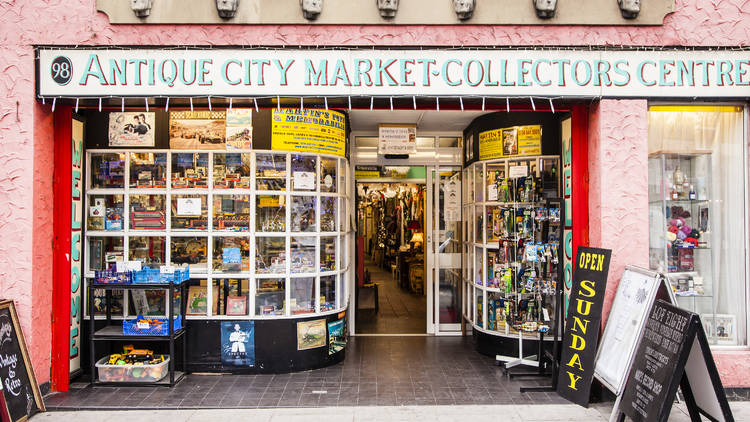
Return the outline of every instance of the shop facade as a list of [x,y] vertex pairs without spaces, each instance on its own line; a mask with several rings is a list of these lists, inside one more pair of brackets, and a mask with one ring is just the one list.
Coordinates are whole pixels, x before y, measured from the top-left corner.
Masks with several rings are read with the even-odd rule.
[[[568,204],[570,224],[561,231],[564,256],[582,244],[614,249],[607,296],[611,299],[624,264],[634,264],[674,273],[673,283],[687,306],[714,322],[715,356],[725,387],[748,387],[747,314],[747,112],[750,61],[744,51],[744,31],[750,20],[742,11],[732,28],[721,16],[735,3],[680,2],[661,24],[649,26],[466,25],[310,25],[295,23],[272,25],[117,25],[83,0],[61,9],[18,9],[10,29],[6,96],[2,99],[8,139],[16,139],[7,157],[9,218],[22,223],[2,233],[17,259],[8,260],[4,294],[17,301],[39,380],[61,390],[85,347],[82,320],[84,279],[116,259],[113,251],[153,265],[186,264],[192,271],[190,287],[212,299],[185,321],[211,331],[215,346],[194,335],[188,345],[213,349],[198,354],[218,354],[221,324],[228,321],[254,322],[256,350],[282,336],[290,341],[280,346],[299,355],[299,323],[322,320],[325,325],[346,319],[355,287],[353,200],[355,166],[373,164],[358,154],[355,136],[347,136],[340,151],[286,148],[273,144],[274,117],[282,113],[321,113],[345,121],[350,110],[444,110],[495,113],[523,112],[553,118],[566,130],[558,136],[559,197]],[[453,166],[462,173],[462,313],[477,332],[492,329],[487,308],[493,293],[486,262],[493,249],[489,222],[477,223],[477,217],[492,215],[489,176],[497,167],[510,172],[511,162],[499,156],[481,156],[480,133],[522,124],[508,121],[479,129],[463,128],[460,156],[447,159],[433,151],[434,171]],[[237,109],[251,114],[252,147],[238,145],[236,150],[173,148],[173,121],[220,119],[215,114]],[[106,128],[113,112],[138,124],[150,123],[144,113],[154,114],[155,139],[150,147],[113,147]],[[267,348],[269,370],[293,370],[333,363],[328,351],[300,366],[271,368],[276,352]],[[60,245],[84,251],[76,279]],[[77,121],[84,123],[81,149],[67,147]],[[286,259],[272,260],[284,270],[264,272],[265,260],[283,247]],[[85,30],[59,34],[55,24],[63,16]],[[238,39],[252,39],[264,48],[238,48]],[[265,209],[282,210],[283,218],[266,215]],[[281,294],[287,306],[266,302]],[[127,316],[132,302],[123,300],[120,310]],[[387,164],[404,164],[408,159],[391,157]],[[120,209],[120,223],[108,222]],[[196,261],[189,250],[204,251]],[[56,170],[69,167],[68,179]],[[313,209],[313,220],[300,217]]]

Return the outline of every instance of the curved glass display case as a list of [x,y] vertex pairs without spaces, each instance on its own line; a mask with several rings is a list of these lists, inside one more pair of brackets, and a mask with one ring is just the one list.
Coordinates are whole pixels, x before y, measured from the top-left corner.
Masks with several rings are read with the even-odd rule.
[[[335,313],[347,307],[347,251],[349,227],[346,183],[349,165],[346,159],[337,156],[261,150],[243,152],[166,150],[94,150],[87,150],[85,272],[88,281],[94,277],[94,271],[112,267],[116,261],[140,261],[143,266],[189,268],[190,277],[185,304],[187,319],[238,319],[289,318]],[[112,309],[124,316],[165,314],[163,292],[146,292],[145,297],[132,297],[128,291],[115,291],[108,299],[95,297],[97,311],[103,300],[114,301]]]
[[532,338],[539,338],[539,333],[554,332],[557,301],[556,295],[561,276],[560,254],[561,220],[560,185],[559,181],[560,157],[539,155],[508,158],[476,162],[464,169],[463,223],[465,231],[463,276],[464,286],[464,316],[477,331],[493,335]]

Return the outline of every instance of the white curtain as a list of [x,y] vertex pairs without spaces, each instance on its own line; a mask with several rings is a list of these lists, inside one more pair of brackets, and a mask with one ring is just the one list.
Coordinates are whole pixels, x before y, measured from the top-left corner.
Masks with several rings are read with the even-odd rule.
[[[709,240],[712,289],[707,289],[706,294],[713,294],[713,306],[716,314],[734,315],[737,344],[747,344],[746,308],[747,304],[746,289],[746,261],[745,238],[747,231],[745,224],[745,186],[743,113],[740,107],[700,107],[653,107],[649,113],[649,154],[665,153],[688,154],[699,154],[698,166],[710,173],[704,183],[708,186],[709,212]],[[705,309],[706,302],[697,312],[710,314],[712,309]]]

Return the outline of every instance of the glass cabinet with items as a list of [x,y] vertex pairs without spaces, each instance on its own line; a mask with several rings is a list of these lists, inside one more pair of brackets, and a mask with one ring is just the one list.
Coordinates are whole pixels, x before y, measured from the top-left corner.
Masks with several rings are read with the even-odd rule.
[[538,334],[554,331],[558,286],[561,281],[561,243],[562,225],[559,177],[558,170],[560,165],[559,156],[525,156],[476,162],[465,170],[464,227],[469,235],[465,242],[464,279],[466,290],[465,316],[475,328],[488,334],[537,338]]
[[[110,150],[87,151],[86,232],[85,268],[87,283],[94,279],[95,271],[115,269],[120,261],[138,261],[142,267],[189,269],[185,305],[187,318],[264,318],[339,312],[347,306],[346,274],[350,264],[341,256],[349,244],[348,210],[345,180],[349,165],[346,159],[336,156],[256,150],[229,152],[170,150]],[[111,302],[110,309],[124,317],[135,315],[137,303],[149,305],[149,315],[164,314],[166,299],[162,291],[153,291],[135,301],[130,290],[116,290],[105,298]],[[95,294],[93,298],[97,315],[105,299]]]
[[700,314],[714,315],[714,295],[711,218],[715,218],[710,208],[712,203],[711,180],[711,154],[704,153],[686,154],[657,153],[649,156],[649,175],[650,251],[649,255],[650,267],[666,275],[677,298],[679,306]]

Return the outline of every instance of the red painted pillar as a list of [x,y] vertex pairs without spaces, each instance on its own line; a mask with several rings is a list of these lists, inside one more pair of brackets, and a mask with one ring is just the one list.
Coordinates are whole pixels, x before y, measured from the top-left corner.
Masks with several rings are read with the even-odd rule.
[[572,226],[572,244],[573,256],[576,256],[577,246],[589,246],[589,174],[588,139],[589,113],[587,105],[573,105],[572,110],[572,149],[571,153],[572,171],[572,213],[573,217]]
[[53,178],[54,210],[53,227],[54,231],[53,246],[53,293],[51,381],[51,391],[64,392],[69,390],[70,362],[70,323],[71,305],[70,301],[71,275],[70,247],[71,243],[71,178],[72,168],[71,163],[72,155],[71,151],[72,141],[71,137],[72,107],[58,106],[54,113],[54,173]]

